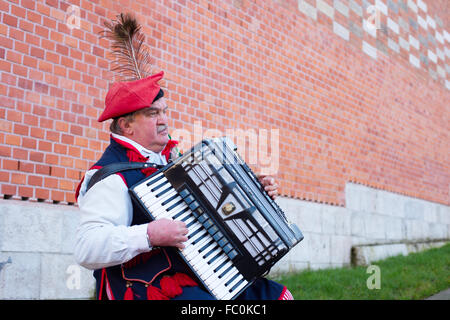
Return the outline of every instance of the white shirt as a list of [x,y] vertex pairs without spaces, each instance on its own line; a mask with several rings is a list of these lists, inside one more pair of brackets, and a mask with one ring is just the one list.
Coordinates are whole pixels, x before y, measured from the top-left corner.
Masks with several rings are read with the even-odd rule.
[[[76,235],[76,241],[74,251],[74,257],[79,264],[88,269],[98,269],[120,264],[128,261],[139,254],[150,250],[147,239],[147,224],[130,226],[133,216],[132,201],[128,192],[128,188],[120,175],[116,174],[111,175],[97,183],[86,193],[86,188],[90,179],[97,169],[86,171],[84,180],[79,191],[78,202],[80,210],[80,223]],[[148,157],[148,162],[166,165],[167,161],[162,154],[153,152],[127,138],[116,134],[111,134],[115,138],[128,143],[134,146],[143,156]]]

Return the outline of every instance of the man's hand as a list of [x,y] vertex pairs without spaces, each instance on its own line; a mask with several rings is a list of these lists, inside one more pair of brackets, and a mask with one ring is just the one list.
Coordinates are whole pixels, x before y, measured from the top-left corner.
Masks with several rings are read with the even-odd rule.
[[277,187],[278,189],[278,185],[276,182],[274,177],[270,176],[264,176],[262,175],[258,177],[259,180],[264,187],[265,190],[271,198],[275,200],[278,194]]
[[161,219],[150,222],[147,227],[147,232],[150,242],[153,247],[162,246],[170,246],[177,247],[182,249],[186,246],[182,243],[189,239],[185,236],[189,233],[185,223],[181,221],[177,221],[166,219]]

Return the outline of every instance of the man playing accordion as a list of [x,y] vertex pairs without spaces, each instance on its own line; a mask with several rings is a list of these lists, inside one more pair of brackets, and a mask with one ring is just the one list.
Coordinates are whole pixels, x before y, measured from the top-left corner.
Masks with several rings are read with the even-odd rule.
[[[107,165],[120,162],[148,162],[164,166],[173,156],[177,142],[168,138],[168,129],[167,102],[158,82],[163,76],[163,71],[136,80],[116,82],[107,93],[105,100],[105,108],[98,121],[112,120],[110,127],[110,143],[99,160],[88,170],[77,188],[76,196],[80,211],[80,224],[78,228],[74,253],[79,264],[95,272],[97,299],[147,299],[151,300],[184,299],[206,300],[215,299],[200,284],[174,248],[184,249],[188,231],[184,222],[167,219],[160,219],[150,222],[140,208],[134,204],[127,189],[155,172],[155,168],[129,170],[110,175],[96,183],[88,190],[88,183],[96,171]],[[282,285],[264,278],[260,278],[239,295],[238,299],[292,299],[290,292]],[[260,177],[261,183],[272,198],[277,197],[277,185],[272,177]]]

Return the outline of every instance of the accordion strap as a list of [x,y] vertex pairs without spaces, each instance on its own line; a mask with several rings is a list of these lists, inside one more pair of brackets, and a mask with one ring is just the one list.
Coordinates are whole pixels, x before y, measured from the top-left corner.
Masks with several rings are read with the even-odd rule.
[[164,165],[160,165],[153,163],[131,162],[120,162],[107,165],[98,170],[91,178],[88,184],[86,191],[90,189],[94,184],[104,179],[110,175],[123,171],[140,169],[153,168],[159,169],[165,166]]

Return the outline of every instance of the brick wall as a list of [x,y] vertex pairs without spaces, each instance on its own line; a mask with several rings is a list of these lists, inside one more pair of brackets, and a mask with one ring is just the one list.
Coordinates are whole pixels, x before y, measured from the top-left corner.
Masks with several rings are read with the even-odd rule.
[[[108,55],[109,43],[98,35],[103,23],[125,9],[135,13],[141,23],[154,58],[155,71],[164,70],[166,74],[164,82],[170,107],[171,127],[193,133],[212,128],[222,133],[234,127],[261,135],[262,130],[279,129],[279,165],[277,173],[283,195],[332,204],[345,205],[344,184],[349,181],[449,205],[450,157],[449,116],[450,64],[449,3],[445,0],[252,0],[106,1],[0,0],[0,95],[0,192],[5,198],[74,203],[74,190],[84,171],[92,165],[109,143],[108,123],[100,124],[96,120],[103,109],[106,92],[114,77],[110,70]],[[80,24],[76,26],[78,10]]]

